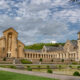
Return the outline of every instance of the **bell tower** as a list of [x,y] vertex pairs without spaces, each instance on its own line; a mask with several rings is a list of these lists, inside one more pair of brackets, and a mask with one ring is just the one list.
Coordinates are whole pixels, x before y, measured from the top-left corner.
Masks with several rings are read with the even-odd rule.
[[78,59],[80,62],[80,32],[78,32],[78,38],[77,42],[78,46]]
[[9,58],[14,57],[12,58],[17,58],[18,52],[18,40],[17,42],[18,33],[12,28],[8,28],[10,29],[5,30],[3,33],[6,39],[6,56]]

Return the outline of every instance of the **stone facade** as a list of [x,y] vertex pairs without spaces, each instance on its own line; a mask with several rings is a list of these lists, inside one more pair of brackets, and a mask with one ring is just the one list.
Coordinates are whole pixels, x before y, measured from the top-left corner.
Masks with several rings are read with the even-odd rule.
[[3,32],[3,35],[0,39],[0,58],[6,58],[4,57],[10,58],[23,59],[27,59],[32,61],[33,62],[39,62],[40,58],[44,59],[43,60],[43,62],[54,62],[52,61],[57,62],[55,61],[60,62],[61,62],[62,59],[66,60],[64,61],[69,61],[71,60],[76,61],[80,61],[80,32],[78,32],[78,40],[74,41],[67,40],[67,41],[64,46],[55,47],[49,46],[42,46],[44,47],[40,50],[24,50],[24,44],[20,41],[18,39],[18,33],[12,28],[10,28],[6,30]]
[[0,57],[3,58],[5,57],[10,58],[24,58],[24,44],[18,40],[18,33],[12,28],[10,28],[6,30],[3,32],[3,35],[0,39]]
[[74,41],[67,40],[67,41],[64,46],[55,47],[49,46],[43,46],[42,50],[38,51],[28,50],[25,51],[25,58],[29,59],[34,62],[37,61],[38,63],[41,57],[43,60],[43,62],[53,62],[51,61],[57,62],[61,62],[62,58],[63,59],[67,62],[68,60],[68,62],[73,61],[80,61],[80,31],[78,34],[78,40],[72,40]]

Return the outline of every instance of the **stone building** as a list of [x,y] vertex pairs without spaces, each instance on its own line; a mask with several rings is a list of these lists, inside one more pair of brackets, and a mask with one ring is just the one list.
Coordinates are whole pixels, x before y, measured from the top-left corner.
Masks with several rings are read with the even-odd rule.
[[45,46],[45,44],[41,50],[24,50],[24,44],[20,41],[18,39],[18,33],[12,28],[10,28],[8,29],[3,32],[3,35],[0,39],[0,58],[6,58],[4,57],[9,58],[23,59],[27,59],[32,61],[33,62],[39,62],[40,58],[41,60],[41,57],[44,63],[47,62],[61,62],[62,59],[66,60],[64,61],[69,61],[71,60],[76,61],[80,61],[80,32],[78,32],[78,40],[74,41],[67,40],[67,41],[64,46],[55,47],[51,46]]
[[10,58],[24,58],[24,44],[20,41],[18,39],[18,33],[12,28],[10,28],[6,30],[3,32],[3,35],[0,39],[0,57],[3,58],[5,57]]
[[36,50],[25,50],[25,58],[26,58],[34,62],[37,61],[35,62],[39,62],[40,58],[44,59],[43,60],[43,62],[53,62],[51,61],[57,62],[61,62],[62,58],[63,59],[67,62],[74,61],[80,61],[80,32],[78,32],[78,40],[71,40],[73,41],[67,40],[67,41],[64,46],[55,47],[51,46],[43,46],[42,50],[36,51],[38,50],[34,51]]

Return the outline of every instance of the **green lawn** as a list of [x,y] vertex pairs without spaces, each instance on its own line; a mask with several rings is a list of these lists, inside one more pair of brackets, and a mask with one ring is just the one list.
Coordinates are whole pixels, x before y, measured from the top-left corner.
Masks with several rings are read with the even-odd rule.
[[53,79],[41,77],[28,75],[20,74],[9,72],[4,71],[0,71],[0,80],[56,80],[58,79]]

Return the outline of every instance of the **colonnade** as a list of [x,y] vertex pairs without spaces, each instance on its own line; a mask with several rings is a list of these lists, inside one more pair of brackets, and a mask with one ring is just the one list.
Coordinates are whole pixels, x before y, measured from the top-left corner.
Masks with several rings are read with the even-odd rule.
[[76,57],[76,53],[60,53],[56,52],[50,53],[51,52],[47,53],[38,53],[26,52],[25,54],[25,58],[30,59],[41,59],[39,58],[46,59],[75,59]]

